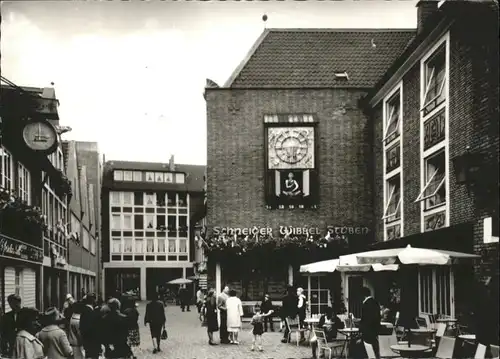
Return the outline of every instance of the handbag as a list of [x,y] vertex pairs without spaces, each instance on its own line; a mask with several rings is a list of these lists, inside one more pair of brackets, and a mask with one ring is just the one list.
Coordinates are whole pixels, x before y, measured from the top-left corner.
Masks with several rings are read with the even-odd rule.
[[168,338],[168,334],[165,328],[166,327],[164,327],[161,334],[161,340],[166,340]]

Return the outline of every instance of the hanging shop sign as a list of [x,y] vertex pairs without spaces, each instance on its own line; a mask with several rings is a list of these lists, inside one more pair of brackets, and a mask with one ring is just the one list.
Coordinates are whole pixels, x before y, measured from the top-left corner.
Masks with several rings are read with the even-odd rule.
[[56,151],[59,144],[59,137],[56,129],[49,121],[43,120],[33,120],[26,123],[22,133],[23,139],[26,145],[30,150],[47,155],[48,155]]
[[43,261],[43,252],[42,248],[37,247],[29,245],[9,237],[0,234],[0,257],[24,260],[33,262],[42,263]]
[[328,226],[324,229],[316,227],[311,227],[305,226],[301,227],[281,226],[276,229],[269,227],[252,226],[254,227],[213,227],[213,233],[215,236],[222,235],[226,235],[231,236],[235,235],[254,236],[269,236],[276,235],[280,236],[291,235],[321,235],[327,233],[341,235],[366,235],[370,231],[368,227],[342,226]]

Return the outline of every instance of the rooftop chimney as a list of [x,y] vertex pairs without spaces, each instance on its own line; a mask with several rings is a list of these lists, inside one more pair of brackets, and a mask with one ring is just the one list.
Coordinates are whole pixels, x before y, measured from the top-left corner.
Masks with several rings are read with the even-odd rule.
[[169,160],[169,170],[171,171],[175,171],[174,155],[171,155],[170,159]]
[[438,0],[420,0],[417,4],[417,34],[421,33],[427,21],[438,9]]

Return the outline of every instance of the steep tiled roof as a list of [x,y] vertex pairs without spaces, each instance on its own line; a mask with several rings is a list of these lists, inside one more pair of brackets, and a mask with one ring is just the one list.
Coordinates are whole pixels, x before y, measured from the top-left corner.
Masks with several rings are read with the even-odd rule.
[[[240,88],[298,88],[302,87],[321,88],[348,87],[361,88],[372,88],[393,62],[403,51],[415,35],[416,31],[411,29],[267,29],[253,47],[246,59],[240,65],[223,87]],[[337,79],[334,73],[347,72],[349,79]]]
[[[186,178],[185,183],[182,187],[191,192],[202,192],[204,189],[205,181],[204,179],[206,167],[201,165],[176,164],[175,163],[175,172],[182,172],[186,173]],[[169,163],[146,162],[124,161],[116,161],[112,160],[105,163],[104,170],[105,174],[106,174],[113,170],[118,170],[155,171],[169,171]],[[180,185],[170,184],[173,189]],[[164,187],[167,186],[165,183]]]

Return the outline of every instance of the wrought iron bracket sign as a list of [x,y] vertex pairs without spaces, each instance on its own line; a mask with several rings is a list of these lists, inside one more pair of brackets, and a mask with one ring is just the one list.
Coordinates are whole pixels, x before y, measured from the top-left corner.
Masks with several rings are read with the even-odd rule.
[[0,257],[25,260],[39,263],[43,263],[43,249],[38,247],[33,246],[14,239],[0,234]]

